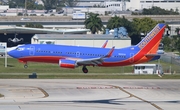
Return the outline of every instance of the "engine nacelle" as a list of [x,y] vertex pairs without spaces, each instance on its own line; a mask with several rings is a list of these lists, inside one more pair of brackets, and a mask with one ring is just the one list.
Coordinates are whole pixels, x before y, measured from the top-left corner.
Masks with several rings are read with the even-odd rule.
[[74,68],[78,66],[76,63],[76,61],[72,60],[61,59],[60,61],[59,59],[59,66],[63,68]]

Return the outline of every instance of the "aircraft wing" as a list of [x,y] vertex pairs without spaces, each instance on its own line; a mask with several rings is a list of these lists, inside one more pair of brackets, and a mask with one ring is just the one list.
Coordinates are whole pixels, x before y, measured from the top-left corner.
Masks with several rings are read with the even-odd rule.
[[97,66],[98,64],[102,64],[103,60],[103,58],[98,57],[100,58],[95,58],[87,59],[77,60],[77,64],[80,65],[93,65]]
[[115,47],[112,47],[112,48],[106,55],[102,57],[92,58],[88,59],[84,59],[78,60],[76,61],[77,65],[92,65],[96,66],[100,64],[102,64],[102,62],[103,62],[105,58],[107,58],[111,57]]

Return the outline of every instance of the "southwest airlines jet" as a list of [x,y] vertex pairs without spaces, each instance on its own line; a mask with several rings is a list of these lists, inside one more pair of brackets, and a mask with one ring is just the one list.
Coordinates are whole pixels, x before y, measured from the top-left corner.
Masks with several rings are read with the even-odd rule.
[[8,51],[8,54],[14,58],[18,59],[21,62],[25,63],[24,67],[27,68],[27,62],[37,62],[54,63],[58,64],[60,67],[65,68],[75,68],[81,66],[82,66],[82,70],[84,73],[88,73],[88,69],[85,67],[90,66],[100,66],[104,67],[123,66],[137,64],[159,59],[161,55],[157,54],[158,47],[161,41],[164,32],[165,26],[165,24],[157,24],[152,31],[148,33],[146,37],[142,39],[142,41],[137,44],[137,45],[124,48],[116,49],[114,48],[116,47],[109,48],[105,48],[107,41],[101,48],[93,47],[74,46],[62,45],[38,44],[31,44],[19,46],[16,48],[10,51]]

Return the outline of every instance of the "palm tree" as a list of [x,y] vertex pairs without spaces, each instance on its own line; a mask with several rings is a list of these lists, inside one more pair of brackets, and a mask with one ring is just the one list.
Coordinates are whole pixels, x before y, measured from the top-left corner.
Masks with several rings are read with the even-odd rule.
[[125,27],[127,29],[128,35],[132,35],[134,28],[133,30],[134,26],[132,26],[132,22],[128,21],[129,20],[124,17],[124,16],[121,18],[117,16],[114,17],[111,17],[108,22],[107,27],[108,29],[112,29],[121,27]]
[[44,4],[44,6],[46,10],[50,10],[54,8],[56,8],[57,4],[58,1],[56,0],[42,0],[42,1]]
[[89,14],[89,18],[86,19],[84,23],[86,28],[91,30],[92,35],[93,34],[98,33],[98,31],[102,31],[103,25],[101,20],[102,19],[98,17],[98,14],[90,13]]
[[122,22],[120,18],[117,16],[113,17],[110,17],[112,18],[108,20],[107,28],[110,29],[118,28],[118,27],[122,26]]
[[179,31],[180,33],[180,28],[179,27],[175,29],[175,31],[177,34],[178,36],[180,34]]

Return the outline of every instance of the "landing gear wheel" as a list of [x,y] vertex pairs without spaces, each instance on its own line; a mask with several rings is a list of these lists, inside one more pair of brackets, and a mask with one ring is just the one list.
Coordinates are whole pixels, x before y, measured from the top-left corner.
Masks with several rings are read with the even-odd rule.
[[87,70],[86,66],[83,66],[82,70],[84,73],[88,73],[88,68]]
[[28,68],[28,65],[26,64],[25,63],[24,68]]

